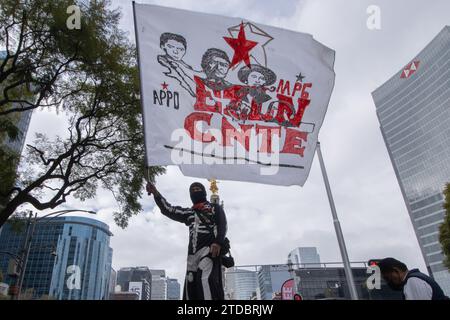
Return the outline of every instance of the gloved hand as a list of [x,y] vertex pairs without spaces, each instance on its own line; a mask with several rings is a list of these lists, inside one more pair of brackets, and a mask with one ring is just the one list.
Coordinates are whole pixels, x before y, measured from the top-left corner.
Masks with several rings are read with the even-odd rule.
[[218,243],[213,243],[210,247],[210,252],[213,258],[218,257],[220,253],[221,247]]
[[156,196],[160,195],[159,194],[158,190],[156,189],[155,185],[149,182],[148,182],[146,186],[146,189],[148,193],[148,195],[150,195],[154,194]]

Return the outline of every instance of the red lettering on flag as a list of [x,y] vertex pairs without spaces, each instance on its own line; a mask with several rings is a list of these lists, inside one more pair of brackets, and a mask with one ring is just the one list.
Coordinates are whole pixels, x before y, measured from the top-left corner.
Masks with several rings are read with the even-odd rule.
[[253,125],[240,125],[241,130],[237,130],[234,126],[229,123],[225,117],[222,117],[222,145],[226,147],[231,145],[231,140],[235,140],[239,142],[244,147],[247,152],[250,148],[250,140],[251,130],[253,127]]
[[297,154],[303,157],[305,148],[306,147],[302,146],[302,141],[306,142],[307,140],[307,132],[303,132],[295,130],[290,128],[286,128],[286,134],[284,146],[280,153],[284,153]]
[[189,134],[192,139],[195,140],[208,143],[216,140],[214,136],[213,136],[208,132],[203,133],[198,131],[196,127],[196,123],[200,121],[206,122],[209,126],[211,123],[212,114],[198,112],[194,112],[187,116],[184,123],[184,128]]

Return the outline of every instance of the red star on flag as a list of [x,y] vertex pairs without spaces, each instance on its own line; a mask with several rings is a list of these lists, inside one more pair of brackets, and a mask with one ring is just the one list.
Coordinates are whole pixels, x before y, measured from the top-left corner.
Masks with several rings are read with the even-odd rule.
[[417,60],[410,63],[406,66],[402,72],[401,77],[402,79],[411,77],[417,70],[419,66],[420,62],[420,61]]
[[238,64],[242,61],[244,61],[246,65],[250,67],[250,61],[249,54],[250,50],[254,48],[258,43],[258,42],[247,40],[245,36],[244,26],[241,22],[239,33],[237,38],[223,37],[226,42],[234,49],[234,53],[230,68]]
[[168,84],[166,84],[165,82],[161,84],[161,85],[163,89],[163,90],[167,90],[168,88]]

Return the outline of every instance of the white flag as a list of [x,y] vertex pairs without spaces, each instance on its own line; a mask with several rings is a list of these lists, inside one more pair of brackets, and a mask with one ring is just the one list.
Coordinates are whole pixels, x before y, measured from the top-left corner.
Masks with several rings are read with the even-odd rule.
[[139,60],[147,165],[178,165],[185,176],[256,182],[279,185],[303,185],[307,178],[314,155],[319,131],[323,121],[334,85],[334,51],[314,40],[311,35],[268,26],[247,20],[193,12],[151,5],[135,4],[134,11]]

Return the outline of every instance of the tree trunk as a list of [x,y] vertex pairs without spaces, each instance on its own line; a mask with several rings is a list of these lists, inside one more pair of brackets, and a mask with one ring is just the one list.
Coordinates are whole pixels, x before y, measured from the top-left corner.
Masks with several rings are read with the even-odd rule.
[[19,206],[21,204],[22,204],[16,197],[11,201],[7,203],[7,205],[0,210],[0,228],[5,224],[7,220],[15,211]]

